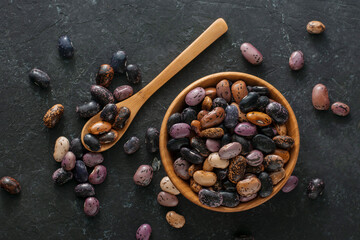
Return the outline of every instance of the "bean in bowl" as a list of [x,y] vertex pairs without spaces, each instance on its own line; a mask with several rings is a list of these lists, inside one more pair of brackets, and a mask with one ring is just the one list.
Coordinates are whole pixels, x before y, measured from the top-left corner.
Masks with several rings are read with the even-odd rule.
[[256,198],[265,198],[271,195],[274,187],[285,178],[286,172],[283,168],[290,158],[290,149],[294,146],[295,142],[293,138],[287,135],[286,123],[290,114],[284,105],[269,98],[270,92],[266,86],[247,86],[246,82],[242,80],[232,82],[225,79],[218,82],[216,86],[205,88],[197,87],[188,92],[185,98],[186,107],[180,112],[174,113],[168,118],[167,127],[169,138],[166,148],[173,154],[175,174],[183,180],[189,182],[190,187],[198,196],[200,202],[204,205],[210,207],[224,206],[233,208],[244,202],[248,202]]

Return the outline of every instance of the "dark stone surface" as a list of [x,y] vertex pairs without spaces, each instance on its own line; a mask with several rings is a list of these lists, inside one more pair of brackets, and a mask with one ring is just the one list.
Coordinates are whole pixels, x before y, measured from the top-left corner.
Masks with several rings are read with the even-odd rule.
[[[10,175],[21,183],[22,191],[17,197],[0,190],[0,239],[134,239],[138,227],[144,223],[150,223],[153,230],[152,239],[231,239],[237,232],[251,232],[256,239],[360,239],[360,205],[359,162],[360,130],[359,58],[359,1],[317,1],[250,1],[191,1],[161,1],[115,1],[94,0],[84,1],[24,1],[4,0],[0,2],[0,73],[0,125],[1,139],[0,176]],[[298,118],[301,136],[301,151],[294,174],[299,177],[299,185],[293,192],[286,194],[281,192],[267,203],[246,212],[227,214],[208,211],[197,206],[180,196],[180,204],[173,209],[186,217],[186,224],[182,230],[172,229],[165,220],[166,209],[156,202],[160,179],[165,175],[163,168],[154,174],[153,182],[145,188],[134,185],[132,176],[140,164],[150,164],[155,155],[148,154],[144,145],[131,157],[123,152],[123,144],[130,136],[138,136],[143,143],[146,129],[151,126],[159,128],[166,110],[176,95],[190,83],[203,76],[220,71],[241,71],[256,75],[268,81],[280,90],[291,104]],[[116,146],[104,153],[108,176],[104,184],[94,187],[102,209],[94,219],[83,214],[83,200],[76,197],[73,191],[76,184],[73,180],[63,186],[55,186],[50,176],[60,166],[51,157],[56,138],[62,135],[71,139],[78,136],[85,121],[76,115],[75,106],[90,100],[90,86],[95,83],[96,71],[101,64],[109,63],[113,52],[121,48],[127,52],[129,63],[139,64],[144,83],[133,86],[135,92],[149,82],[218,17],[223,17],[229,25],[228,33],[211,46],[156,93],[143,107],[127,132]],[[328,112],[315,111],[311,103],[311,88],[319,82],[328,86],[331,102],[342,101],[349,104],[352,112],[345,119]],[[42,117],[49,108],[58,103],[65,105],[65,113],[58,126],[52,130],[44,127]],[[264,60],[261,66],[251,66],[241,55],[239,47],[244,42],[250,42],[263,53]],[[74,59],[64,60],[58,55],[57,38],[65,34],[70,36],[76,49]],[[323,178],[327,186],[322,196],[314,201],[306,197],[306,182],[315,177]],[[51,89],[45,90],[32,84],[28,77],[29,71],[35,67],[47,72],[51,78]],[[288,57],[294,50],[302,50],[305,57],[305,67],[297,72],[290,71]],[[326,32],[320,36],[309,35],[305,29],[309,20],[321,20],[326,26]],[[127,83],[125,75],[115,77],[110,90]]]

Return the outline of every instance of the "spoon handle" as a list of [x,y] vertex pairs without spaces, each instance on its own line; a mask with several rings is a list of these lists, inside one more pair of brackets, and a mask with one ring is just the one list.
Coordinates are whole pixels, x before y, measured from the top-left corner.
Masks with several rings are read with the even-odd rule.
[[220,18],[213,23],[193,42],[177,57],[156,77],[147,85],[141,90],[137,93],[144,104],[148,98],[162,86],[182,69],[203,51],[210,45],[227,31],[228,27],[224,19]]

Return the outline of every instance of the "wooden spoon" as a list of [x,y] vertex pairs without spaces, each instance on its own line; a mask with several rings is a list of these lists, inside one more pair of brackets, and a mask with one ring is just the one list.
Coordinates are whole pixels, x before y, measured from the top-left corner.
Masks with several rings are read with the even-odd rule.
[[[128,128],[139,110],[149,97],[157,91],[162,86],[196,57],[210,45],[227,31],[228,27],[223,18],[219,18],[207,29],[189,46],[176,58],[156,77],[147,85],[137,93],[125,100],[116,104],[118,108],[124,106],[128,108],[131,112],[130,116],[125,125],[122,129],[118,131],[118,136],[116,140],[110,143],[101,145],[99,152],[105,151],[112,147],[122,136]],[[91,118],[84,126],[81,135],[81,140],[85,148],[91,151],[88,146],[84,142],[84,136],[89,133],[88,128],[94,123],[101,120],[99,112],[98,114]]]

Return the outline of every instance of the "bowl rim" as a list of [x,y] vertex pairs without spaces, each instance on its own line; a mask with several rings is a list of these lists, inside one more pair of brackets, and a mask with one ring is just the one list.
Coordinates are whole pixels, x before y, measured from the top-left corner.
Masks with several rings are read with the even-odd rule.
[[[250,74],[239,72],[220,72],[205,76],[193,82],[180,92],[172,102],[165,113],[162,123],[160,133],[159,144],[161,160],[167,174],[171,181],[184,197],[199,206],[206,209],[219,212],[238,212],[248,210],[264,203],[269,200],[279,192],[293,172],[297,161],[300,147],[300,137],[298,125],[294,112],[287,100],[275,87],[266,81],[260,78]],[[199,200],[196,194],[191,189],[188,183],[177,176],[174,171],[171,154],[167,149],[168,134],[167,129],[167,120],[173,112],[174,108],[181,99],[185,97],[188,92],[196,87],[203,85],[203,83],[212,79],[218,79],[214,81],[220,82],[223,79],[227,79],[233,82],[238,80],[249,81],[253,81],[257,82],[257,85],[268,87],[273,98],[278,98],[274,100],[280,100],[281,104],[285,106],[289,113],[289,119],[286,124],[290,126],[290,118],[293,125],[291,128],[291,134],[288,133],[295,141],[294,147],[290,150],[291,152],[290,159],[284,168],[286,173],[285,178],[280,181],[274,188],[272,194],[267,197],[263,198],[258,197],[248,202],[240,203],[237,207],[233,208],[225,207],[221,206],[216,208],[203,205]]]

